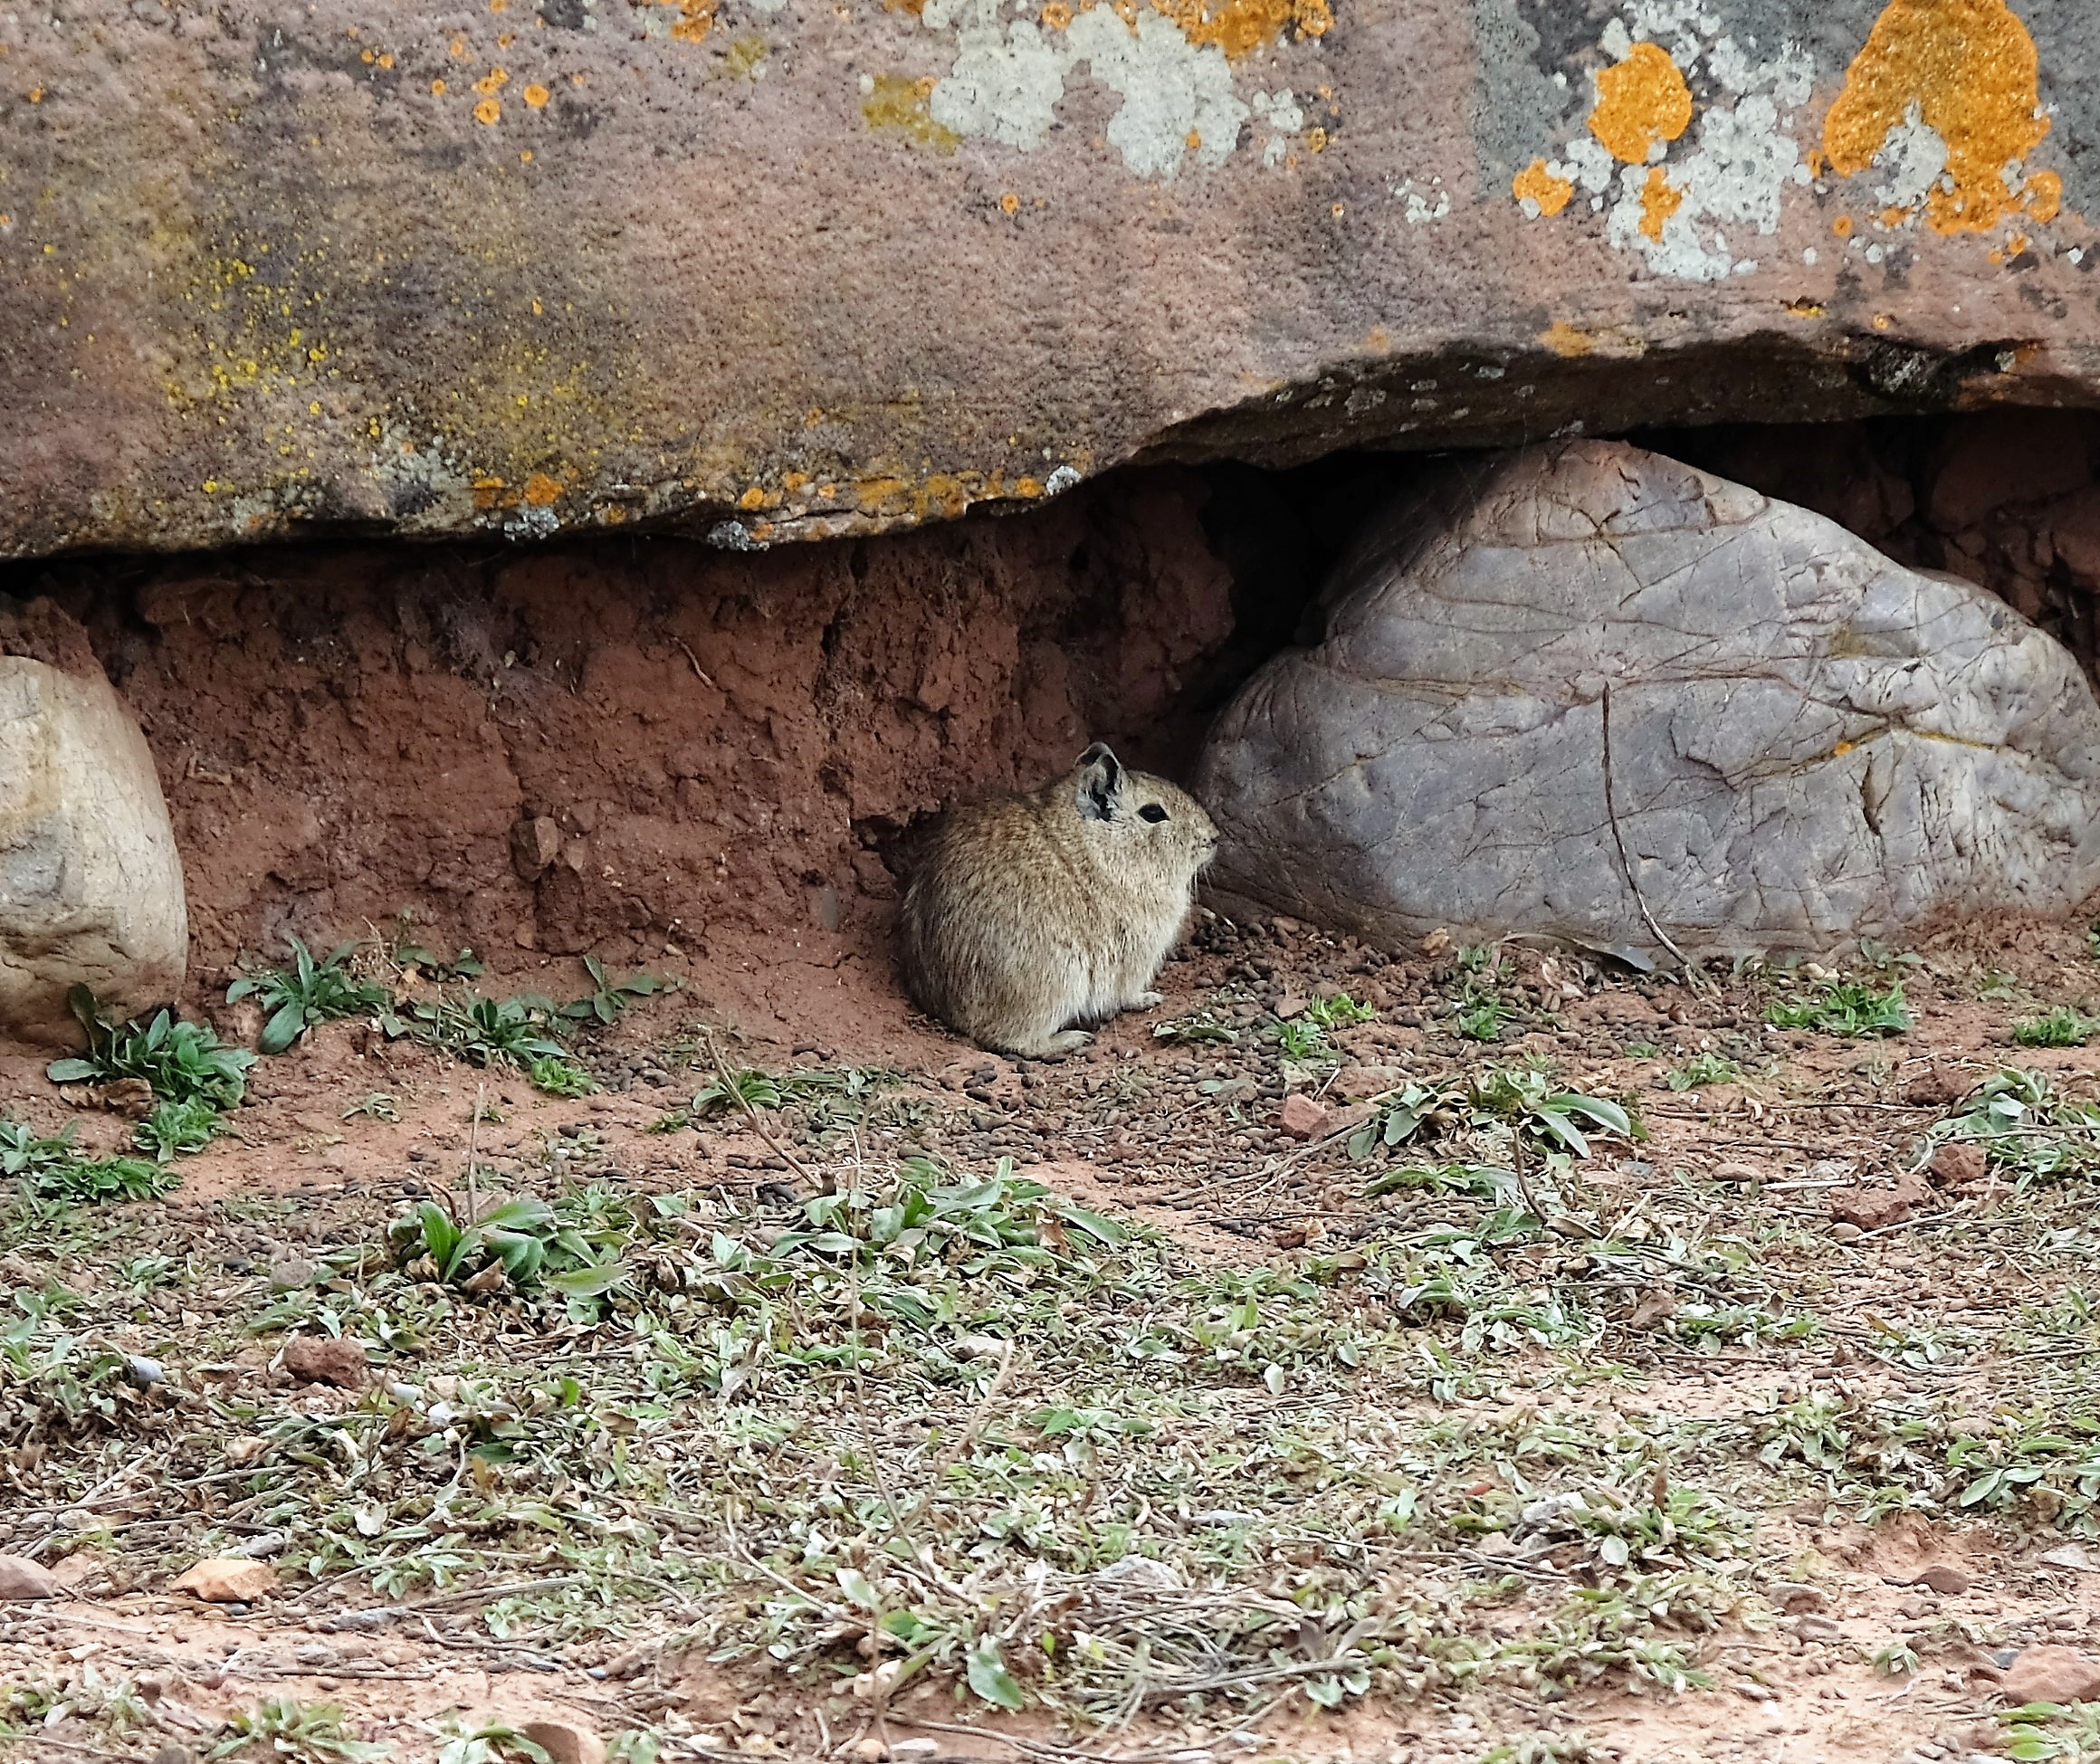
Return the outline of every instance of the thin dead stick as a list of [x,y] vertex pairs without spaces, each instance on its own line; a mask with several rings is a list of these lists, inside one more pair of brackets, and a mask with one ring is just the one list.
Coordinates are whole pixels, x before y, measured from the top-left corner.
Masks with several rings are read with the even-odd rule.
[[470,1130],[465,1168],[466,1215],[463,1224],[470,1230],[478,1223],[478,1201],[476,1170],[478,1157],[478,1132],[485,1102],[485,1082],[478,1083]]
[[741,1086],[736,1082],[726,1064],[711,1032],[703,1031],[703,1039],[721,1083],[726,1093],[734,1100],[771,1149],[784,1159],[793,1170],[813,1187],[817,1186],[817,1179],[801,1161],[771,1131],[756,1108],[744,1094]]
[[1604,793],[1608,823],[1623,871],[1637,907],[1648,929],[1666,950],[1677,959],[1688,977],[1694,971],[1693,964],[1658,923],[1646,901],[1629,860],[1616,809],[1611,732],[1610,686],[1604,685],[1600,698]]

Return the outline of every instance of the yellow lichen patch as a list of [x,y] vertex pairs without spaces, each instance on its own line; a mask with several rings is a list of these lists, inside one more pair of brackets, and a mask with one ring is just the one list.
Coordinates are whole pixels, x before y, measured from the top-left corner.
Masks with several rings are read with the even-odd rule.
[[544,108],[549,100],[550,95],[549,88],[536,82],[526,85],[522,94],[524,100],[529,107],[535,110]]
[[444,96],[447,90],[447,82],[442,78],[438,78],[432,81],[430,90],[434,96]]
[[1643,235],[1658,243],[1662,242],[1666,223],[1683,205],[1683,194],[1670,185],[1661,166],[1651,167],[1642,191],[1642,215],[1638,228]]
[[932,78],[915,79],[897,73],[875,74],[872,90],[864,99],[861,110],[871,131],[892,130],[901,133],[918,145],[944,155],[954,153],[961,138],[931,118],[927,106],[936,83]]
[[1595,349],[1595,339],[1589,334],[1570,325],[1566,320],[1555,320],[1546,330],[1539,334],[1538,341],[1558,355],[1570,358],[1585,357]]
[[2060,202],[2060,182],[2049,192],[2037,177],[2016,195],[2006,180],[2007,167],[2033,151],[2052,126],[2038,100],[2038,60],[2033,38],[2003,0],[1890,0],[1847,72],[1844,88],[1826,116],[1822,144],[1835,171],[1848,176],[1867,169],[1913,112],[1945,143],[1946,170],[1924,195],[1924,220],[1942,234],[1987,230],[2016,211],[2036,212],[2035,203]]
[[473,505],[477,510],[483,511],[512,504],[516,498],[505,496],[506,482],[501,478],[483,476],[473,479],[472,487]]
[[481,79],[473,82],[473,90],[485,95],[492,95],[507,83],[510,77],[506,70],[499,66],[493,68]]
[[1542,216],[1555,216],[1566,208],[1574,193],[1573,182],[1551,174],[1544,158],[1539,158],[1516,175],[1512,185],[1513,195],[1520,202],[1530,199]]
[[1790,317],[1808,319],[1817,319],[1824,316],[1825,309],[1822,305],[1806,298],[1799,298],[1784,304],[1782,310]]
[[564,492],[564,487],[559,481],[542,472],[534,472],[528,477],[523,491],[523,501],[529,505],[536,507],[549,506],[559,500]]
[[1333,20],[1328,0],[1150,0],[1155,10],[1175,21],[1189,42],[1198,46],[1216,43],[1229,59],[1236,59],[1274,41],[1288,27],[1302,37],[1321,38],[1332,28]]
[[1589,130],[1615,157],[1629,165],[1645,163],[1656,141],[1674,141],[1684,133],[1693,116],[1693,97],[1681,72],[1666,51],[1652,42],[1635,43],[1625,60],[1595,74],[1598,100],[1588,119]]
[[501,102],[493,98],[483,98],[474,107],[472,114],[477,121],[484,125],[492,125],[500,119],[501,113]]

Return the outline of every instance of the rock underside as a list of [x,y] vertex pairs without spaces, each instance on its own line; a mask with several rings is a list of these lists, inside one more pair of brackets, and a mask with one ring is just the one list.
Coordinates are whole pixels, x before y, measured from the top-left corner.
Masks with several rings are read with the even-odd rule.
[[1301,459],[1365,443],[1421,449],[1724,417],[1806,419],[2004,402],[2100,402],[2094,250],[2100,16],[2069,0],[1832,0],[1536,5],[1519,0],[935,1],[843,9],[807,0],[499,0],[471,9],[263,1],[115,10],[62,1],[0,19],[0,556],[91,548],[182,548],[327,530],[429,536],[676,525],[739,548],[1031,503],[1132,457]]
[[1956,577],[1906,569],[1820,516],[1620,443],[1565,443],[1434,475],[1376,520],[1324,596],[1325,639],[1276,658],[1251,681],[1211,733],[1196,788],[1224,831],[1217,888],[1392,943],[1429,934],[1546,936],[1626,957],[1826,949],[1851,938],[1892,937],[1934,921],[2007,911],[2067,913],[2100,887],[2100,702],[2070,653],[1990,594]]

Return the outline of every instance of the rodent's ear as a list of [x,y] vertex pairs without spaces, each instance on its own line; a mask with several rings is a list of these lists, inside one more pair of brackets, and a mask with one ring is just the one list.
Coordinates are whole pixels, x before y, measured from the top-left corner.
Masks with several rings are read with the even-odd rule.
[[1082,816],[1107,821],[1113,815],[1115,799],[1122,788],[1123,773],[1120,763],[1105,744],[1094,743],[1080,758],[1075,794],[1077,806]]

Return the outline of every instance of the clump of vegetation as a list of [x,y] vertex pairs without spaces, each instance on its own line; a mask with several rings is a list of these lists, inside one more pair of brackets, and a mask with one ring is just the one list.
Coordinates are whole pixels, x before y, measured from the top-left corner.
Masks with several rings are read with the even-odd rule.
[[2100,1171],[2100,1104],[2059,1098],[2046,1073],[2009,1067],[1987,1079],[1965,1102],[1961,1112],[1941,1121],[1932,1131],[1934,1140],[1974,1143],[1981,1148],[1989,1163],[2022,1179]]
[[1513,1014],[1500,994],[1500,984],[1510,976],[1510,966],[1502,957],[1497,944],[1462,945],[1456,958],[1461,978],[1460,995],[1451,1002],[1454,1030],[1464,1038],[1490,1044],[1499,1039],[1503,1027]]
[[1633,1114],[1618,1101],[1557,1088],[1551,1073],[1529,1068],[1493,1070],[1462,1085],[1412,1084],[1357,1130],[1349,1141],[1350,1157],[1361,1163],[1381,1148],[1388,1149],[1455,1130],[1509,1127],[1543,1149],[1586,1159],[1591,1153],[1587,1131],[1580,1123],[1628,1139],[1639,1138],[1642,1130]]
[[269,1758],[306,1760],[308,1764],[358,1764],[388,1757],[392,1749],[383,1744],[360,1740],[351,1735],[340,1707],[327,1703],[304,1704],[288,1695],[265,1699],[253,1709],[236,1712],[226,1721],[226,1737],[216,1743],[206,1756],[213,1760],[234,1759],[247,1764]]
[[0,1117],[0,1172],[19,1179],[24,1192],[36,1198],[91,1204],[157,1198],[177,1187],[177,1178],[160,1165],[134,1157],[97,1158],[81,1151],[74,1142],[76,1129],[71,1124],[57,1137],[41,1137],[19,1122]]
[[1737,1061],[1712,1051],[1701,1054],[1665,1075],[1665,1082],[1671,1091],[1682,1092],[1713,1085],[1732,1082],[1741,1078],[1742,1070]]
[[1344,992],[1312,1001],[1303,1014],[1305,1018],[1325,1031],[1376,1021],[1378,1013],[1375,1008]]
[[392,1223],[388,1233],[397,1258],[410,1274],[478,1294],[499,1292],[512,1286],[529,1292],[544,1286],[571,1299],[594,1300],[625,1280],[625,1272],[602,1225],[596,1231],[534,1196],[511,1197],[463,1221],[437,1202],[425,1201]]
[[2024,1046],[2058,1048],[2083,1047],[2100,1031],[2100,1018],[2087,1017],[2076,1008],[2067,1006],[2057,1007],[2039,1016],[2019,1020],[2013,1025],[2009,1035],[2015,1043]]
[[1766,1020],[1777,1027],[1814,1030],[1837,1036],[1857,1037],[1899,1035],[1907,1032],[1914,1023],[1900,982],[1878,989],[1859,982],[1828,983],[1812,996],[1773,1001],[1766,1010]]
[[[52,1062],[46,1074],[56,1083],[139,1081],[148,1086],[154,1105],[135,1130],[135,1143],[160,1163],[201,1150],[222,1130],[221,1116],[244,1100],[247,1073],[258,1058],[253,1053],[224,1045],[208,1025],[180,1019],[166,1008],[148,1018],[114,1025],[106,1019],[91,990],[76,985],[68,995],[68,1005],[86,1035],[87,1053]],[[51,1168],[64,1172],[49,1179],[83,1189],[77,1198],[137,1198],[166,1192],[174,1181],[158,1175],[149,1184],[138,1177],[135,1159],[81,1159],[77,1155]]]
[[643,971],[615,980],[594,956],[586,955],[583,960],[593,987],[590,994],[560,1007],[560,1015],[568,1019],[609,1025],[636,1000],[675,988],[676,981]]
[[112,1025],[104,1018],[91,989],[78,985],[68,993],[68,1006],[86,1034],[87,1053],[51,1063],[46,1074],[55,1083],[141,1079],[158,1101],[175,1102],[202,1101],[220,1112],[238,1107],[244,1097],[246,1075],[258,1055],[223,1044],[211,1026],[177,1018],[167,1008],[149,1018]]
[[390,1006],[390,996],[386,987],[355,977],[345,966],[359,946],[346,942],[318,960],[301,939],[293,935],[286,939],[294,959],[291,968],[272,968],[236,979],[226,990],[229,1003],[253,996],[267,1015],[257,1045],[263,1055],[284,1053],[313,1027],[329,1021],[378,1013]]
[[1211,1012],[1202,1012],[1185,1018],[1162,1021],[1153,1026],[1154,1040],[1179,1045],[1235,1044],[1239,1039],[1237,1031],[1217,1019]]

